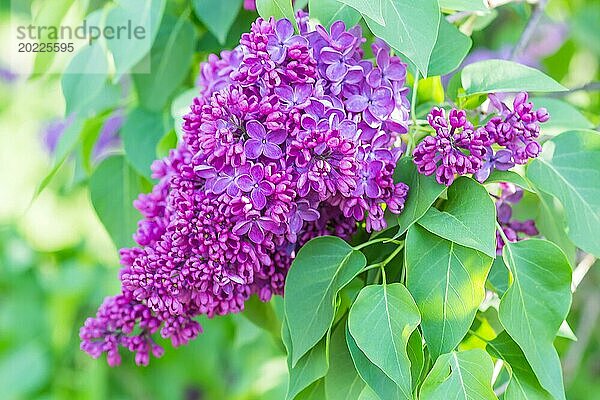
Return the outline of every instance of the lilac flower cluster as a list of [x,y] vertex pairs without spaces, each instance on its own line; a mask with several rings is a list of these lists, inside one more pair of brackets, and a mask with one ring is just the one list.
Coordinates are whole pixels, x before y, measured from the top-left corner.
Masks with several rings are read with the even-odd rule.
[[490,102],[497,112],[485,125],[476,128],[468,121],[465,110],[451,109],[447,117],[445,110],[434,107],[428,115],[428,123],[436,132],[435,136],[426,136],[413,151],[414,161],[420,173],[427,175],[435,173],[438,183],[450,186],[457,175],[473,174],[475,178],[481,182],[485,181],[494,169],[507,170],[518,164],[524,164],[531,158],[537,157],[542,149],[536,140],[539,136],[541,123],[546,122],[550,117],[545,108],[534,110],[527,93],[521,92],[515,98],[511,109],[494,95],[490,95]]
[[[519,221],[512,219],[512,208],[511,204],[516,204],[523,198],[523,190],[510,183],[503,182],[499,184],[501,192],[496,200],[497,220],[502,229],[503,233],[510,242],[515,242],[521,240],[520,234],[528,236],[535,236],[539,234],[537,229],[533,220]],[[498,255],[502,255],[502,250],[505,244],[504,240],[501,234],[497,231],[496,236],[496,250]]]
[[405,86],[406,67],[381,40],[372,45],[377,64],[363,59],[361,46],[364,41],[359,27],[347,30],[341,20],[333,24],[329,33],[321,26],[308,30],[306,14],[299,14],[300,34],[295,34],[290,20],[256,20],[250,32],[242,35],[239,47],[208,59],[200,69],[201,90],[183,121],[184,140],[167,158],[152,165],[155,178],[159,180],[151,193],[140,196],[135,205],[144,216],[134,237],[139,247],[121,250],[122,294],[108,299],[81,330],[82,348],[95,357],[106,352],[112,365],[119,362],[118,345],[134,350],[138,364],[147,364],[150,354],[161,355],[150,335],[158,331],[175,346],[186,343],[201,331],[194,317],[203,313],[209,317],[242,311],[246,300],[254,293],[263,301],[283,292],[285,276],[298,248],[314,237],[331,234],[348,239],[357,228],[357,222],[365,221],[367,230],[385,228],[384,210],[400,214],[409,188],[403,183],[393,183],[393,173],[402,149],[394,146],[399,134],[407,132],[409,106]]

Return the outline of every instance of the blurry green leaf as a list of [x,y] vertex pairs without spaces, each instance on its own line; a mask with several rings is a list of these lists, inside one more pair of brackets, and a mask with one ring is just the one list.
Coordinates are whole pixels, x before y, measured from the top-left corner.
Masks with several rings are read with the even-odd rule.
[[[377,366],[371,362],[357,345],[354,339],[351,335],[348,329],[346,329],[346,341],[355,366],[359,374],[363,380],[374,393],[378,396],[380,400],[395,399],[403,398],[404,395],[400,387]],[[373,397],[368,390],[363,389],[359,398],[369,399]]]
[[430,208],[433,203],[446,188],[442,185],[438,184],[433,176],[426,176],[418,173],[416,165],[412,161],[412,157],[403,157],[398,162],[394,175],[394,182],[405,182],[409,187],[409,194],[406,200],[403,212],[398,215],[398,233],[396,237],[401,235]]
[[563,133],[545,143],[541,157],[533,160],[527,168],[527,177],[541,190],[558,198],[564,207],[567,218],[569,238],[579,247],[587,252],[600,256],[600,199],[600,133],[590,130],[577,130]]
[[448,199],[444,205],[443,212],[431,207],[418,222],[423,227],[433,233],[454,243],[481,251],[491,257],[495,257],[496,251],[495,220],[495,206],[486,189],[481,185],[470,178],[460,177],[448,188]]
[[353,8],[345,4],[342,4],[336,0],[310,0],[309,3],[310,17],[318,20],[325,28],[329,29],[332,23],[338,20],[340,20],[344,22],[347,28],[353,27],[355,25],[360,21],[361,17],[360,13]]
[[504,400],[534,399],[539,400],[550,400],[554,398],[545,390],[541,386],[522,351],[519,347],[504,330],[493,340],[488,343],[487,349],[490,354],[505,361],[510,367],[511,375],[509,383],[504,396]]
[[267,20],[272,16],[276,19],[286,18],[290,21],[297,27],[297,23],[294,16],[294,11],[292,7],[292,0],[256,0],[256,7],[258,12],[260,16]]
[[272,334],[276,338],[280,338],[281,334],[281,322],[277,317],[270,302],[262,302],[257,295],[253,295],[245,302],[242,314],[245,317],[257,326]]
[[156,147],[156,158],[158,159],[166,157],[171,149],[174,149],[177,145],[177,136],[174,129],[172,129],[168,132],[161,138]]
[[441,8],[459,11],[489,11],[488,7],[485,5],[484,0],[439,0],[439,4]]
[[598,28],[598,22],[600,19],[600,4],[593,2],[588,2],[579,7],[575,16],[570,20],[570,28],[574,38],[578,41],[582,48],[588,49],[595,53],[596,56],[600,56],[600,32]]
[[434,358],[455,348],[465,336],[475,317],[476,312],[485,295],[485,281],[493,260],[484,254],[441,238],[429,232],[419,225],[413,225],[408,231],[406,241],[406,283],[419,308],[422,318],[422,330],[430,352]]
[[193,0],[194,11],[199,19],[214,36],[218,39],[221,44],[224,44],[229,30],[236,18],[242,5],[243,0],[229,0],[225,1],[219,0]]
[[556,135],[566,131],[570,131],[576,129],[593,129],[594,125],[582,114],[574,107],[568,103],[558,99],[550,98],[537,97],[532,99],[533,102],[536,108],[543,107],[547,109],[551,119],[542,125],[542,134],[547,135]]
[[[165,0],[141,0],[137,1],[117,0],[115,7],[111,8],[106,18],[106,26],[117,27],[124,27],[131,26],[133,30],[129,35],[121,35],[106,39],[107,45],[112,54],[116,71],[115,81],[118,81],[122,75],[130,71],[150,50],[158,32],[165,6]],[[142,38],[135,37],[135,29],[139,27],[143,28],[145,33],[138,35]]]
[[445,400],[449,399],[464,400],[479,399],[477,400],[497,399],[492,389],[491,384],[493,369],[493,364],[490,356],[480,349],[475,349],[466,351],[444,354],[439,357],[424,381],[420,391],[420,400]]
[[420,322],[419,310],[408,290],[400,283],[367,286],[362,289],[350,310],[348,320],[348,328],[357,345],[367,358],[378,367],[398,385],[402,394],[401,398],[412,399],[410,360],[407,353],[407,346],[410,336]]
[[366,264],[365,256],[359,251],[355,250],[340,238],[331,236],[323,236],[311,240],[301,248],[293,262],[286,279],[284,303],[287,322],[290,331],[293,350],[292,355],[292,366],[295,366],[299,359],[322,338],[333,322],[337,293],[355,277]]
[[192,105],[194,98],[199,96],[199,88],[191,88],[180,94],[172,101],[171,106],[171,115],[173,119],[174,123],[174,127],[178,137],[181,138],[183,134],[182,126],[183,122],[183,116],[190,112],[190,106]]
[[377,23],[381,25],[385,25],[384,16],[383,18],[385,5],[383,3],[390,0],[374,0],[370,1],[358,0],[338,0],[338,2],[350,6],[362,14],[363,16],[368,17],[373,20]]
[[460,66],[462,62],[467,55],[472,45],[472,40],[461,32],[452,24],[441,18],[437,39],[429,63],[429,75],[433,76],[438,75],[444,75],[450,73]]
[[146,192],[149,188],[149,183],[135,172],[132,167],[128,164],[123,156],[113,156],[104,160],[97,168],[90,179],[90,194],[93,206],[101,221],[110,235],[117,248],[132,247],[134,243],[132,237],[137,227],[137,222],[140,218],[140,214],[133,206],[133,202],[141,192]]
[[[59,27],[62,21],[73,4],[73,2],[68,0],[58,0],[60,1],[46,2],[38,2],[42,6],[37,12],[34,20],[35,26]],[[35,59],[33,69],[34,72],[44,72],[50,69],[56,53],[54,52],[39,52],[35,54]],[[54,43],[58,40],[50,38],[50,32],[43,31],[38,43]]]
[[62,77],[61,84],[66,103],[66,115],[86,110],[96,97],[100,95],[107,85],[108,62],[105,54],[102,48],[97,42],[81,50],[74,56]]
[[[133,79],[141,105],[149,110],[158,111],[162,110],[170,97],[187,75],[190,69],[196,41],[196,35],[193,25],[184,18],[185,14],[178,19],[170,15],[164,16],[157,36],[151,51],[141,62],[150,62],[150,74],[133,74]],[[217,2],[221,5],[226,3],[222,1]]]
[[542,386],[556,398],[564,400],[564,393],[560,361],[552,343],[569,310],[571,302],[571,268],[565,256],[557,246],[545,240],[537,239],[528,239],[520,242],[504,244],[503,257],[511,272],[513,280],[511,285],[501,299],[499,309],[499,318],[508,333],[521,348]]
[[567,89],[553,79],[546,75],[542,72],[533,68],[507,60],[486,60],[467,65],[462,71],[461,76],[462,83],[467,95],[494,92],[515,92],[522,91],[545,92],[553,92],[566,91]]
[[360,377],[354,366],[345,337],[346,325],[345,321],[338,325],[332,334],[329,349],[329,355],[330,363],[328,372],[324,379],[326,398],[329,400],[344,400],[357,398],[365,385],[364,381]]
[[294,399],[297,395],[311,384],[326,374],[328,369],[328,363],[326,349],[326,344],[327,338],[323,338],[317,345],[300,358],[295,366],[290,369],[289,374],[290,374],[286,399]]
[[8,354],[4,355],[0,361],[0,385],[2,398],[8,400],[12,399],[33,398],[36,391],[47,382],[50,376],[51,370],[49,355],[42,345],[42,344],[35,341],[16,348]]
[[148,111],[142,108],[135,108],[129,113],[121,130],[121,136],[123,140],[126,157],[129,163],[143,176],[150,178],[151,174],[150,166],[156,158],[156,149],[157,145],[168,130],[165,119],[165,115],[157,112]]
[[364,386],[360,394],[359,395],[358,400],[380,400],[380,397],[367,385],[365,386]]
[[[384,40],[393,48],[406,56],[414,63],[424,76],[428,76],[428,66],[436,41],[439,27],[440,11],[437,0],[381,0],[384,23],[376,18],[365,16],[366,23],[374,34]],[[372,2],[359,1],[363,4],[372,4]]]
[[421,79],[419,81],[417,92],[417,97],[419,106],[424,106],[426,110],[425,114],[430,113],[429,112],[434,104],[436,105],[444,102],[444,88],[440,76],[432,76],[427,78]]

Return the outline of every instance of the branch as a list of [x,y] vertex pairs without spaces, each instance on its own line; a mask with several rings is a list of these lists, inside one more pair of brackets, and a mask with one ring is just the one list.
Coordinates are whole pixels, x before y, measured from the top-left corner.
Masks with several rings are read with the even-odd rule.
[[515,60],[527,45],[533,35],[546,7],[548,0],[539,0],[534,6],[529,20],[519,40],[513,49],[511,55],[510,60]]

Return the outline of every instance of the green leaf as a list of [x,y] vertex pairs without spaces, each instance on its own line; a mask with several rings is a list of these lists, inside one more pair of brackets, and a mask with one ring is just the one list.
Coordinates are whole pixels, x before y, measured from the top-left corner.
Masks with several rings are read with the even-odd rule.
[[195,97],[199,96],[199,88],[191,88],[180,94],[172,101],[171,106],[171,115],[173,119],[174,127],[178,137],[181,138],[183,135],[182,125],[183,123],[183,118],[186,114],[190,112],[190,107],[192,104]]
[[503,258],[512,275],[512,284],[501,299],[499,309],[499,318],[508,333],[521,348],[542,386],[556,398],[564,400],[564,392],[560,362],[552,343],[569,310],[571,302],[571,269],[568,261],[560,248],[548,241],[539,239],[529,239],[513,243],[507,243],[503,250]]
[[532,161],[527,169],[527,177],[541,190],[558,198],[564,207],[567,218],[568,228],[568,235],[574,244],[589,253],[600,256],[600,242],[598,238],[600,234],[600,135],[597,131],[585,130],[576,130],[560,134],[545,144],[541,157]]
[[597,26],[600,18],[600,5],[594,2],[589,2],[582,6],[577,8],[578,10],[575,16],[570,20],[569,27],[575,39],[579,43],[581,47],[593,52],[596,56],[600,56],[600,33]]
[[422,337],[417,328],[411,335],[408,342],[407,349],[407,353],[410,361],[411,367],[411,376],[413,391],[414,391],[418,384],[425,365],[425,357],[424,353]]
[[294,13],[291,0],[256,0],[256,7],[258,12],[260,16],[267,20],[272,16],[276,19],[286,18],[289,20],[297,27],[297,23],[295,19]]
[[358,398],[358,400],[380,400],[380,397],[367,385],[366,385],[361,392]]
[[338,291],[351,281],[362,269],[366,264],[366,259],[360,251],[355,250],[339,237],[325,236],[313,239],[301,248],[293,262],[286,278],[284,304],[285,312],[291,336],[292,350],[292,366],[295,366],[299,359],[322,338],[332,324],[335,311],[335,302]]
[[567,231],[567,221],[564,208],[560,202],[554,197],[538,189],[537,197],[539,201],[538,206],[538,213],[535,218],[536,227],[542,236],[560,247],[567,257],[572,265],[575,264],[577,248],[569,238]]
[[547,109],[551,117],[547,122],[542,125],[542,133],[545,135],[556,135],[566,131],[578,129],[593,129],[594,125],[576,108],[567,102],[553,98],[535,97],[532,100],[536,108],[543,107]]
[[326,374],[328,369],[328,363],[326,349],[326,338],[323,338],[320,342],[300,359],[294,367],[290,369],[289,376],[288,389],[286,399],[294,399],[301,392],[311,384]]
[[321,378],[306,388],[295,397],[294,400],[321,400],[325,399],[325,387],[324,380]]
[[526,190],[530,191],[534,191],[524,177],[513,171],[508,171],[494,170],[485,182],[486,183],[494,183],[507,182],[512,183]]
[[408,290],[400,283],[368,286],[362,289],[350,310],[348,320],[348,328],[357,345],[368,359],[377,366],[398,385],[402,393],[402,398],[411,399],[411,377],[410,362],[407,352],[407,346],[410,336],[420,322],[419,310]]
[[[363,13],[368,26],[375,35],[383,39],[393,48],[406,56],[414,63],[424,76],[428,76],[428,66],[436,41],[439,27],[440,11],[437,0],[381,0],[384,23],[368,16]],[[372,2],[359,1],[363,4],[371,4]]]
[[489,342],[486,348],[489,353],[495,357],[503,360],[510,366],[511,376],[508,386],[504,394],[504,400],[510,400],[530,399],[543,400],[552,400],[553,398],[547,391],[542,388],[526,358],[523,352],[507,333],[503,331],[493,340]]
[[117,36],[106,40],[107,45],[112,54],[116,71],[115,77],[115,81],[118,81],[122,75],[126,73],[144,57],[150,50],[159,29],[160,23],[165,7],[165,0],[148,0],[134,1],[118,0],[115,7],[111,8],[106,18],[106,26],[119,27],[125,27],[130,26],[134,29],[138,27],[144,28],[144,36],[140,39],[136,38],[133,34]]
[[95,98],[100,95],[105,88],[107,83],[108,64],[106,56],[102,48],[97,42],[92,45],[85,47],[74,56],[64,73],[61,82],[62,90],[66,103],[66,109],[65,114],[68,115],[85,110],[90,106]]
[[433,176],[426,176],[419,173],[415,165],[410,157],[404,157],[399,160],[394,175],[394,182],[405,182],[409,187],[409,194],[406,200],[404,210],[398,216],[398,234],[394,237],[399,237],[415,222],[425,214],[425,213],[446,188],[445,186],[438,184]]
[[132,167],[128,164],[123,156],[113,156],[104,160],[97,168],[91,177],[89,183],[91,200],[94,208],[117,248],[132,247],[134,243],[132,237],[137,227],[137,222],[140,218],[140,214],[133,206],[133,201],[137,198],[139,193],[146,192],[149,188],[149,183],[135,172]]
[[493,369],[493,364],[490,357],[481,348],[460,352],[452,352],[439,357],[424,381],[420,391],[420,400],[439,400],[455,399],[472,400],[497,399],[492,389],[491,384]]
[[168,156],[170,150],[175,148],[177,145],[177,137],[176,133],[174,129],[173,129],[168,132],[162,137],[157,145],[156,150],[156,154],[157,158],[163,158]]
[[496,253],[495,216],[496,216],[494,204],[486,190],[482,185],[467,177],[459,177],[448,189],[448,199],[444,206],[444,210],[440,211],[431,207],[422,218],[418,220],[418,224],[433,233],[452,242],[481,251],[491,257],[495,257]]
[[252,295],[244,304],[244,310],[241,314],[254,324],[272,334],[276,338],[281,338],[281,322],[277,316],[270,302],[264,302],[259,299],[257,295]]
[[[355,366],[362,379],[380,400],[395,399],[403,398],[404,395],[400,388],[377,366],[370,361],[357,345],[350,333],[346,328],[346,341]],[[367,390],[364,389],[359,398],[373,398],[372,394]]]
[[336,327],[331,337],[329,350],[330,360],[330,366],[324,381],[326,398],[329,400],[342,400],[358,398],[365,385],[364,381],[360,377],[354,366],[352,359],[345,337],[346,325],[345,320]]
[[441,238],[429,232],[419,225],[413,225],[407,234],[405,245],[407,287],[417,303],[422,317],[422,329],[429,350],[434,358],[455,348],[465,336],[474,319],[478,308],[485,296],[484,286],[493,259],[482,253]]
[[441,8],[446,9],[458,11],[490,11],[486,5],[483,0],[439,0],[439,4]]
[[472,39],[461,32],[452,24],[441,18],[437,39],[429,63],[429,70],[428,72],[430,76],[443,75],[450,73],[460,66],[462,62],[467,55],[472,45]]
[[169,129],[166,125],[165,116],[160,113],[148,111],[141,108],[136,108],[129,113],[121,130],[121,136],[123,140],[127,159],[132,166],[143,176],[150,178],[151,174],[150,166],[156,158],[156,149],[157,145]]
[[243,0],[229,0],[225,1],[217,0],[193,0],[194,11],[198,18],[214,36],[218,39],[221,44],[225,44],[228,33],[242,6]]
[[[169,98],[186,77],[190,69],[196,42],[196,35],[193,25],[186,18],[185,14],[178,19],[170,15],[164,16],[157,36],[151,51],[140,63],[149,62],[151,74],[138,74],[132,75],[140,103],[143,107],[153,111],[161,111],[167,103]],[[225,4],[223,1],[218,4]]]
[[487,279],[489,283],[497,294],[501,296],[505,293],[509,286],[509,282],[510,278],[508,269],[505,264],[501,257],[497,257],[493,262]]
[[[37,11],[35,18],[35,26],[57,27],[60,26],[67,13],[74,3],[72,1],[64,0],[49,2],[39,2],[38,4],[40,8]],[[50,70],[51,67],[56,54],[55,52],[39,52],[35,54],[35,59],[33,68],[33,72],[38,73],[43,73]],[[39,43],[56,43],[58,39],[50,38],[50,29],[48,32],[44,31],[40,36]]]
[[522,91],[545,92],[553,92],[566,91],[567,89],[553,79],[546,75],[542,72],[533,68],[507,60],[484,60],[466,66],[462,71],[461,78],[463,87],[468,95],[493,92],[517,92]]
[[[383,18],[384,11],[384,7],[383,3],[390,0],[374,0],[370,1],[358,0],[338,0],[339,3],[343,3],[353,8],[362,14],[363,16],[368,17],[373,20],[378,24],[385,25],[384,16]],[[312,7],[311,9],[310,9],[312,14]]]
[[336,0],[309,0],[310,17],[319,21],[328,30],[332,23],[338,20],[340,20],[344,22],[347,28],[353,27],[355,25],[361,20],[361,14],[351,7],[345,4],[342,4]]

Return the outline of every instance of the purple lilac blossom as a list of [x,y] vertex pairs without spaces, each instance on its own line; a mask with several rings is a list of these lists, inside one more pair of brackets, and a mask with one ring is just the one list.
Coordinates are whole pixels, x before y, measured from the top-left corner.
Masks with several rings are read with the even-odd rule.
[[494,169],[507,170],[518,164],[525,164],[529,159],[537,157],[541,151],[541,147],[537,140],[540,133],[540,124],[549,120],[549,114],[545,108],[534,109],[525,92],[521,92],[513,99],[512,108],[504,103],[494,94],[489,95],[492,111],[496,110],[495,114],[485,125],[476,128],[468,121],[464,110],[452,109],[447,116],[445,110],[435,107],[428,113],[428,123],[435,131],[435,135],[426,136],[417,146],[413,152],[414,161],[420,174],[427,175],[436,174],[436,181],[447,186],[451,185],[457,175],[472,174],[480,182],[484,182]]
[[[523,235],[528,236],[535,236],[539,234],[534,221],[532,220],[519,221],[512,219],[512,208],[511,204],[516,204],[523,198],[523,190],[510,183],[503,182],[499,184],[500,188],[500,194],[496,199],[497,220],[506,238],[511,242],[515,242],[523,239]],[[505,244],[503,237],[499,232],[496,232],[496,251],[498,255],[502,255],[502,250]]]
[[9,69],[4,67],[0,66],[0,81],[7,83],[11,83],[15,82],[18,78],[18,75]]
[[[139,246],[121,250],[122,293],[105,301],[95,318],[89,318],[81,330],[82,348],[95,358],[106,352],[111,365],[119,363],[119,345],[135,352],[137,364],[148,364],[149,354],[160,355],[151,336],[158,331],[175,346],[185,344],[202,330],[194,318],[202,314],[210,317],[240,312],[249,296],[256,293],[263,302],[283,293],[286,274],[298,249],[313,237],[328,235],[349,239],[363,220],[368,231],[385,228],[384,209],[397,214],[402,211],[409,187],[393,181],[393,172],[402,150],[393,146],[400,134],[408,132],[409,106],[405,88],[406,65],[390,55],[390,48],[380,40],[374,44],[377,64],[363,59],[361,46],[365,40],[359,27],[347,30],[342,21],[334,22],[329,33],[321,26],[309,31],[305,13],[299,12],[300,35],[295,35],[290,21],[258,18],[249,32],[242,35],[239,47],[208,58],[200,67],[200,94],[193,102],[183,124],[184,139],[168,157],[153,164],[153,175],[158,181],[151,193],[140,195],[135,205],[143,215],[134,238]],[[332,67],[332,54],[340,55]]]

